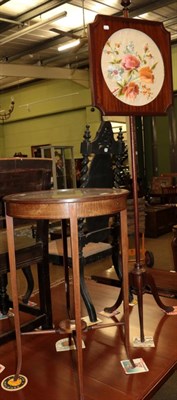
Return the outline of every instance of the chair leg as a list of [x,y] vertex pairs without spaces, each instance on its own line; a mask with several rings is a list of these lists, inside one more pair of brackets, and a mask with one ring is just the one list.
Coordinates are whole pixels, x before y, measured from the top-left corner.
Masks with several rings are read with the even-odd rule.
[[4,274],[0,275],[0,310],[3,315],[6,315],[8,313],[9,307],[9,297],[6,290],[8,281],[7,276],[7,274]]
[[97,315],[89,293],[85,282],[84,275],[84,264],[85,266],[84,260],[80,259],[80,288],[82,297],[84,302],[91,322],[96,322],[97,320]]
[[40,304],[40,309],[46,316],[46,320],[44,324],[42,326],[43,329],[51,329],[53,326],[52,309],[51,298],[50,283],[50,279],[49,266],[48,262],[43,261],[43,263],[39,263],[37,264],[38,274],[39,294]]
[[38,263],[37,266],[38,276],[39,292],[40,308],[46,316],[46,320],[42,327],[44,329],[50,329],[53,327],[52,306],[51,298],[50,281],[49,261],[48,258],[48,220],[44,220],[46,221],[39,221],[38,224],[38,232],[37,234],[42,238],[43,246],[43,261]]
[[22,300],[24,304],[28,304],[29,299],[33,291],[34,287],[34,281],[31,269],[31,267],[29,266],[27,267],[22,268],[22,270],[24,274],[27,281],[27,289],[25,294],[23,295]]
[[121,255],[120,257],[118,246],[116,245],[117,246],[113,246],[112,255],[112,260],[114,268],[118,278],[120,281],[121,283],[122,281],[122,264]]
[[[112,259],[114,268],[116,272],[118,278],[120,282],[120,287],[122,284],[122,260],[121,255],[120,255],[118,250],[118,246],[114,246],[113,248],[112,255]],[[133,288],[129,287],[129,302],[130,304],[133,300],[133,296],[132,289]]]

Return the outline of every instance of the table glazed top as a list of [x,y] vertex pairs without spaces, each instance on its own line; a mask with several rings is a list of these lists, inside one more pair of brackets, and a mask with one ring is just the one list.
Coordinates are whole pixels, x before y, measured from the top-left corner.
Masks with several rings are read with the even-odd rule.
[[71,203],[93,201],[116,198],[119,197],[127,197],[128,191],[124,189],[110,189],[104,188],[100,189],[94,188],[93,189],[87,188],[73,189],[51,190],[42,191],[28,192],[17,194],[9,195],[4,197],[5,202],[10,203],[16,202],[26,204],[30,203],[33,204],[40,203],[38,204],[65,203]]

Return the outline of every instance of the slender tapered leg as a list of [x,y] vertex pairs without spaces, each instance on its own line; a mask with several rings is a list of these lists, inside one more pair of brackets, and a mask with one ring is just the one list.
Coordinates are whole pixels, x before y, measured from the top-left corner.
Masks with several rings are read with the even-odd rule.
[[20,320],[19,314],[18,295],[17,281],[16,270],[15,249],[14,237],[14,233],[13,218],[9,216],[6,216],[7,238],[8,245],[9,259],[10,272],[11,288],[13,305],[14,315],[15,335],[16,335],[17,357],[17,364],[15,376],[14,380],[18,379],[18,376],[21,370],[22,362],[22,348],[21,341]]

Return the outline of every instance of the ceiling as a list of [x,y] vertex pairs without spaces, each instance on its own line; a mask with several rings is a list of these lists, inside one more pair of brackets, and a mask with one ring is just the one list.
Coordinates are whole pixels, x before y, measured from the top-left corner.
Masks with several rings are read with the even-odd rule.
[[[87,24],[94,21],[96,14],[101,14],[119,16],[123,16],[123,7],[120,0],[72,0],[68,1],[60,0],[0,0],[0,91],[6,90],[17,85],[21,85],[29,81],[39,79],[58,79],[62,78],[71,79],[74,70],[77,76],[83,78],[85,70],[88,70],[88,55]],[[149,20],[162,22],[171,35],[171,42],[177,42],[177,0],[132,0],[129,9],[129,17],[136,17]],[[75,40],[78,36],[80,39],[80,43],[77,47],[62,51],[58,51],[58,47],[65,43]]]

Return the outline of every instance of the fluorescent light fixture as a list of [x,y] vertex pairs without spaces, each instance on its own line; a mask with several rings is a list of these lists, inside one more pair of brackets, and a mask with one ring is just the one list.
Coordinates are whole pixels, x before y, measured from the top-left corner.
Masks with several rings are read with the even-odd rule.
[[63,18],[67,16],[67,12],[63,12],[59,14],[54,16],[50,17],[50,19],[44,21],[40,21],[21,30],[13,33],[10,35],[0,40],[0,44],[2,45],[22,36],[28,33],[30,33],[38,28],[48,24],[49,23],[57,19]]
[[148,13],[145,13],[143,14],[138,15],[132,18],[136,19],[148,19],[149,15]]
[[73,40],[68,42],[64,44],[59,46],[58,49],[58,51],[62,51],[78,46],[80,43],[80,39],[75,39],[77,40]]
[[144,19],[148,18],[149,14],[147,13],[142,13],[144,14],[140,14],[139,17],[142,18],[146,18]]

